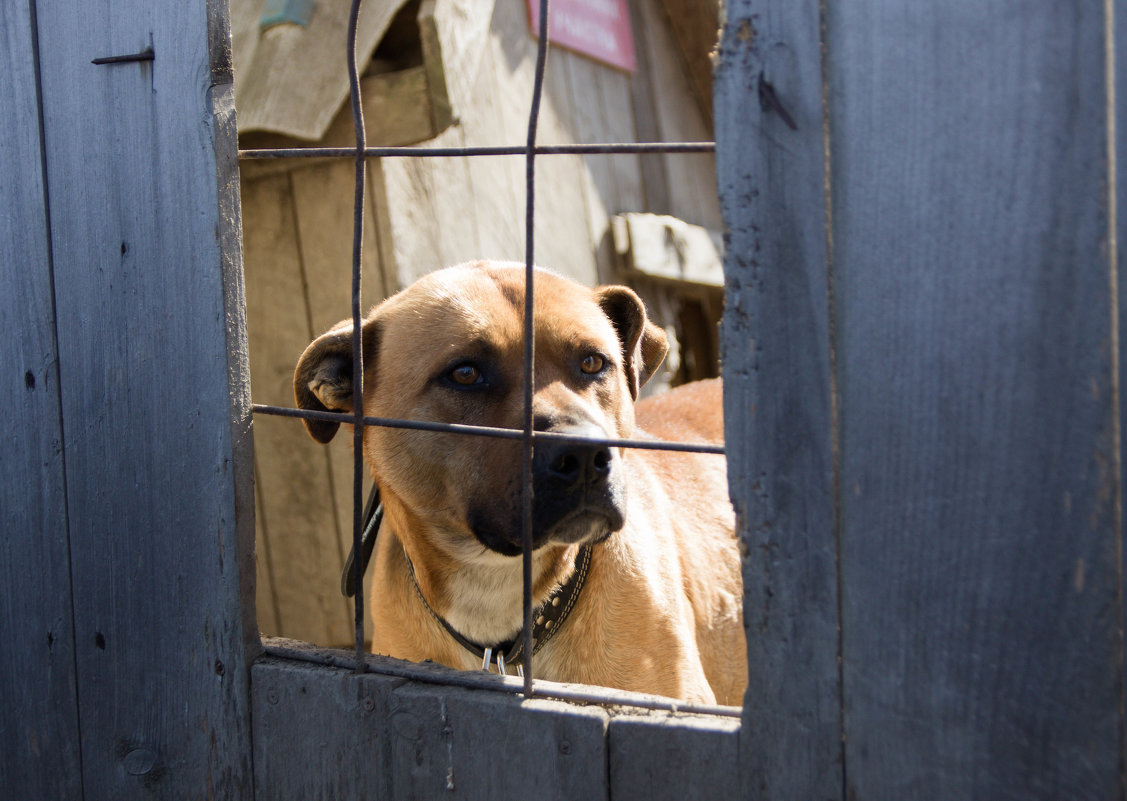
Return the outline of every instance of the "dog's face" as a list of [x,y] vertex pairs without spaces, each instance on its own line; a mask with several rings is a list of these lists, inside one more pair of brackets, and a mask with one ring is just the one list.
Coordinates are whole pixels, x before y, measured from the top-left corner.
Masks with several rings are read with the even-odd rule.
[[[524,267],[483,262],[434,272],[375,308],[363,323],[364,411],[367,416],[518,429],[523,428],[525,375],[523,361]],[[540,269],[535,276],[535,383],[533,409],[535,430],[589,438],[626,438],[634,431],[633,400],[665,356],[665,335],[647,320],[642,302],[627,287],[586,288]],[[518,556],[521,550],[521,444],[514,440],[369,426],[364,433],[364,454],[387,502],[400,502],[445,551],[464,559]],[[533,546],[596,541],[623,527],[625,491],[619,448],[553,440],[535,445],[533,465]],[[300,408],[352,412],[352,325],[347,320],[313,342],[302,355],[295,373],[295,391]],[[336,433],[336,423],[304,421],[312,437],[325,443]]]

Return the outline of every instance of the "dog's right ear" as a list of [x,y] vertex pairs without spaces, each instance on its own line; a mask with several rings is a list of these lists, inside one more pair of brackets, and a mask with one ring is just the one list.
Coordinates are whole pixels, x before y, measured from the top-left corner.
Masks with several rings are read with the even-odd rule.
[[[353,326],[351,318],[341,322],[315,340],[305,349],[296,366],[294,377],[295,400],[299,409],[348,413],[353,412]],[[377,352],[377,332],[374,318],[369,318],[361,327],[365,384],[369,375],[374,375],[373,367]],[[335,422],[307,419],[302,419],[306,429],[312,438],[321,443],[328,443],[335,436],[340,424]]]

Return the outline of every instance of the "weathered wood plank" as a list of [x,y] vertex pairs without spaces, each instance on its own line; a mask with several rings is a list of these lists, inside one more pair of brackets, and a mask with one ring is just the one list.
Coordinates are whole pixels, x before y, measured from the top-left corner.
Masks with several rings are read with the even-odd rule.
[[[537,263],[549,266],[586,285],[598,284],[599,275],[596,260],[596,243],[592,241],[586,210],[583,178],[584,167],[581,156],[568,155],[564,156],[540,157],[536,159],[534,246]],[[566,144],[576,142],[574,115],[565,59],[581,58],[575,54],[556,52],[546,63],[544,95],[548,102],[542,105],[537,132],[538,144]],[[531,99],[532,83],[530,74],[525,95]]]
[[[744,542],[745,625],[748,632],[749,678],[740,743],[745,797],[761,799],[841,798],[842,780],[834,523],[829,304],[825,223],[818,12],[813,5],[781,2],[763,5],[746,0],[729,5],[716,76],[717,154],[720,193],[728,232],[725,262],[727,293],[723,330],[726,435],[730,487]],[[764,113],[758,99],[758,76],[766,75],[799,125],[791,131],[777,115]]]
[[433,100],[432,104],[436,131],[442,130],[451,122],[463,117],[475,104],[474,92],[481,61],[487,49],[486,41],[495,0],[475,0],[471,2],[446,0],[425,0],[420,4],[418,19],[421,43]]
[[[477,235],[482,257],[504,260],[520,260],[524,258],[523,163],[519,158],[505,157],[474,157],[466,160],[471,183],[475,188],[474,202],[476,209]],[[505,60],[497,60],[503,49],[498,47],[492,18],[483,43],[483,53],[479,62],[472,91],[473,102],[464,106],[460,119],[465,135],[465,143],[470,146],[495,146],[501,143],[516,144],[520,142],[519,131],[505,129],[500,104],[500,84],[510,68]]]
[[[364,77],[361,81],[361,93],[365,124],[367,146],[405,146],[430,138],[437,133],[431,111],[432,100],[425,67],[413,67],[398,71]],[[315,143],[320,147],[353,147],[355,142],[351,104],[346,101],[339,109],[322,138]],[[247,149],[264,148],[287,148],[309,146],[310,142],[278,134],[254,131],[240,136],[240,146]],[[294,169],[294,162],[280,159],[244,159],[241,165],[243,178],[256,177]],[[299,164],[308,166],[310,159],[303,159]]]
[[[353,195],[355,172],[352,162],[338,161],[291,172],[291,181],[306,298],[314,338],[351,314]],[[350,436],[338,436],[325,447],[330,465],[329,481],[336,512],[337,550],[342,560],[337,569],[338,578],[353,542],[353,448]],[[389,293],[386,287],[394,285],[395,275],[385,275],[381,263],[374,207],[370,202],[365,205],[361,298],[364,309],[379,304]],[[351,640],[351,628],[345,640],[317,640],[322,642],[342,644]],[[308,437],[302,426],[293,430],[293,436]],[[371,482],[365,470],[365,497]],[[370,635],[371,622],[366,614],[365,623]],[[326,590],[323,586],[313,589],[314,595]],[[327,589],[336,593],[336,584]]]
[[[594,284],[598,276],[585,213],[581,163],[578,156],[551,156],[536,159],[536,214],[534,231],[535,258],[538,263],[555,269],[582,283]],[[516,2],[496,5],[492,26],[492,62],[497,80],[495,97],[500,119],[500,130],[517,139],[516,144],[524,144],[533,88],[536,57],[536,42],[529,32],[526,9]],[[565,61],[574,56],[556,51],[547,60],[537,133],[538,144],[571,143],[575,141],[570,95]],[[517,219],[523,221],[525,210],[525,166],[522,159],[514,157],[510,166],[518,207],[514,210]],[[523,260],[523,226],[521,236]]]
[[740,723],[734,719],[693,717],[657,714],[650,716],[624,716],[612,718],[608,731],[610,797],[614,799],[645,799],[649,801],[684,801],[741,797],[738,744]]
[[[306,25],[285,24],[262,28],[259,23],[262,3],[251,0],[235,0],[237,22],[235,52],[239,74],[238,101],[241,112],[240,128],[245,131],[254,130],[273,131],[308,140],[321,139],[349,95],[348,72],[343,68],[343,55],[349,18],[349,4],[320,3]],[[404,4],[403,0],[375,0],[365,5],[357,23],[356,50],[361,67],[368,62],[399,8]],[[339,58],[325,57],[339,53]]]
[[[393,258],[401,286],[436,268],[479,257],[521,259],[524,255],[524,165],[519,156],[497,158],[449,159],[384,159],[381,168]],[[476,88],[482,103],[463,107],[461,123],[428,142],[428,146],[523,144],[532,89],[535,45],[528,33],[525,11],[517,4],[503,4],[495,8],[489,35],[489,51],[482,59]],[[586,224],[578,156],[561,156],[537,159],[537,183],[536,260],[589,284],[598,279]],[[551,58],[539,126],[541,143],[571,143],[569,92],[562,60]]]
[[[582,157],[582,179],[589,236],[594,247],[599,283],[614,282],[617,263],[610,226],[611,217],[619,212],[639,210],[642,206],[640,166],[636,155],[591,154]],[[571,94],[572,124],[576,140],[584,143],[624,141],[634,141],[635,136],[628,90],[623,91],[627,79],[621,73],[583,57],[558,51],[553,54],[554,59],[566,55],[564,60]],[[619,103],[607,102],[617,94]]]
[[251,683],[254,732],[254,780],[256,801],[285,801],[296,798],[319,801],[355,798],[388,798],[386,768],[391,738],[388,723],[388,696],[402,680],[357,675],[346,670],[319,667],[283,660],[265,659],[254,664]]
[[5,409],[0,424],[0,529],[4,534],[0,554],[0,736],[0,784],[11,798],[66,799],[81,797],[79,742],[62,439],[46,196],[43,180],[31,8],[27,1],[0,5],[0,67],[7,79],[0,83],[0,117],[8,122],[0,155],[0,326],[6,344],[0,350],[0,408]]
[[1118,460],[1113,408],[1106,188],[1106,89],[1103,8],[1026,3],[1010,8],[972,3],[896,3],[875,1],[828,7],[835,277],[841,400],[842,590],[848,793],[860,797],[1112,798],[1121,796],[1121,625],[1110,611],[1121,599]]
[[690,284],[721,289],[725,285],[718,234],[667,215],[629,213],[615,217],[619,256],[625,260],[627,269],[658,279],[675,282],[679,285]]
[[[253,667],[256,797],[262,801],[299,797],[311,799],[366,798],[482,798],[591,799],[606,798],[606,713],[600,709],[539,700],[524,702],[520,696],[412,683],[402,679],[267,658]],[[278,736],[299,728],[302,736]]]
[[[653,108],[659,141],[710,141],[711,129],[705,121],[693,94],[668,21],[654,3],[640,3],[637,11],[640,15],[640,33],[644,36],[653,86]],[[722,225],[717,192],[715,157],[711,154],[671,154],[662,154],[669,188],[669,210],[650,209],[658,213],[667,213],[691,223],[719,231]]]
[[[382,184],[387,196],[383,199],[390,224],[390,250],[393,260],[388,269],[393,269],[399,286],[407,286],[423,275],[436,269],[476,258],[479,251],[477,240],[477,210],[474,203],[475,191],[470,183],[466,159],[430,158],[396,158],[381,160]],[[460,127],[453,127],[428,142],[432,147],[461,147],[464,141],[464,133]]]
[[[338,590],[343,561],[340,528],[351,530],[351,512],[340,526],[329,474],[329,451],[309,438],[299,421],[262,415],[255,420],[256,468],[265,550],[261,557],[268,568],[279,628],[268,632],[326,643],[347,643],[353,638],[349,606]],[[243,182],[248,326],[252,335],[250,353],[252,394],[255,402],[286,406],[293,406],[293,369],[300,354],[313,337],[301,259],[302,251],[290,173]],[[347,274],[337,283],[343,295],[342,316],[347,316],[350,266],[346,264]],[[351,234],[342,226],[337,226],[350,252]]]
[[711,54],[717,44],[720,2],[716,0],[660,0],[659,6],[664,10],[685,65],[685,70],[693,91],[693,97],[699,106],[705,122],[710,128],[713,116],[712,89],[713,68]]
[[[248,424],[241,389],[230,385],[231,350],[245,348],[237,307],[237,258],[220,251],[238,217],[232,191],[234,127],[225,9],[202,2],[182,4],[123,2],[95,10],[73,0],[37,6],[48,193],[50,197],[66,482],[67,487],[84,797],[247,798],[250,794],[247,646],[255,637],[243,627],[254,602],[243,598],[240,581],[248,581],[252,516],[241,514],[246,489],[239,434]],[[156,53],[154,61],[95,66],[91,58],[139,52],[148,46]]]
[[[655,85],[653,60],[657,57],[650,53],[650,42],[646,32],[644,0],[628,0],[636,54],[637,68],[630,81],[630,97],[637,141],[661,141],[662,134],[656,109],[656,96],[659,90]],[[663,154],[644,154],[639,157],[645,205],[634,210],[640,210],[663,214],[671,214],[670,184],[666,171],[666,162]]]

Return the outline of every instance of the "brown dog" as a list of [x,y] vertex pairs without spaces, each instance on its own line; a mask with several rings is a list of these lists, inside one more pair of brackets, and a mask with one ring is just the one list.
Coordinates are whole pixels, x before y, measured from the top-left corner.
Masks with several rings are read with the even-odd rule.
[[[601,685],[705,703],[740,704],[747,679],[740,566],[723,456],[610,447],[596,443],[553,440],[535,445],[533,471],[534,605],[538,607],[534,667],[536,678]],[[512,440],[366,426],[363,449],[385,509],[376,548],[372,599],[373,651],[411,660],[431,659],[457,668],[476,669],[500,656],[511,664],[519,658],[522,615],[520,444]],[[376,307],[363,322],[365,415],[510,428],[522,428],[524,266],[481,262],[434,272]],[[647,320],[642,301],[627,287],[586,288],[540,269],[535,275],[535,430],[589,438],[650,438],[717,443],[723,439],[719,381],[700,382],[634,405],[638,392],[666,355],[665,335]],[[295,392],[300,408],[352,412],[352,323],[346,320],[311,343],[295,371]],[[332,439],[338,424],[305,420],[309,433],[321,443]]]

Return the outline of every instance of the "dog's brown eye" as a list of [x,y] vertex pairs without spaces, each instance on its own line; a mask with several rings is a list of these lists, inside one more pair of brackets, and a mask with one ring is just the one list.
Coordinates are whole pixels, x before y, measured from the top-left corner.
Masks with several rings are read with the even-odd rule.
[[580,366],[582,371],[587,374],[596,374],[602,371],[605,365],[605,361],[603,357],[597,354],[590,354],[583,359]]
[[458,366],[453,369],[450,374],[451,378],[457,383],[463,385],[472,385],[481,382],[481,372],[474,364],[466,363]]

